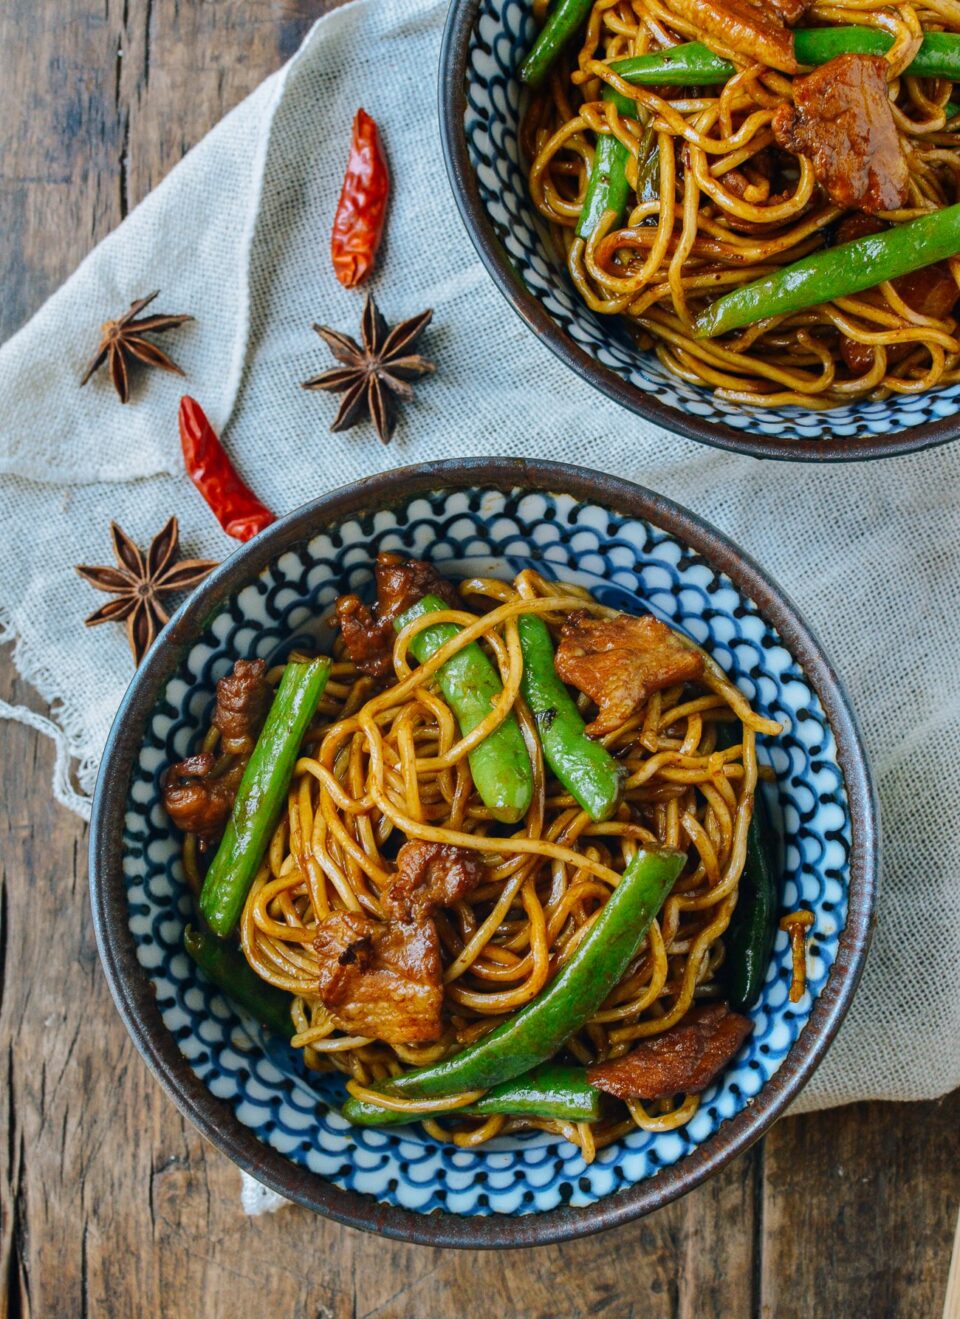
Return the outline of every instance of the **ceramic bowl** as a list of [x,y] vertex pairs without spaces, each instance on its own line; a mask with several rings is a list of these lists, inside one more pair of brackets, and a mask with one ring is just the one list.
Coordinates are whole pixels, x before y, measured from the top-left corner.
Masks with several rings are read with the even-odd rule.
[[638,351],[617,318],[595,314],[581,300],[548,239],[545,225],[531,203],[517,138],[523,98],[516,71],[539,29],[527,0],[454,0],[449,10],[441,52],[439,85],[441,134],[449,179],[464,225],[494,283],[535,334],[571,369],[629,410],[694,440],[760,457],[799,460],[854,460],[896,455],[944,443],[960,434],[960,384],[878,402],[863,401],[827,411],[790,407],[758,409],[719,400],[707,389],[684,382],[664,368],[652,353]]
[[[216,570],[165,628],[129,688],[106,747],[94,806],[90,854],[92,903],[101,957],[116,1003],[137,1046],[177,1105],[217,1147],[275,1191],[346,1223],[419,1243],[507,1247],[565,1239],[630,1220],[689,1190],[756,1139],[799,1091],[823,1055],[853,995],[866,951],[876,879],[877,821],[868,768],[849,705],[815,639],[776,586],[724,537],[687,511],[631,483],[561,465],[475,459],[410,468],[379,476],[320,498],[265,531]],[[305,1073],[293,1051],[265,1033],[214,989],[181,950],[192,907],[179,861],[180,841],[160,803],[164,767],[192,752],[209,721],[216,682],[238,657],[280,657],[312,631],[340,592],[370,585],[372,560],[381,548],[430,557],[452,576],[486,572],[509,577],[533,562],[545,575],[586,584],[608,605],[652,611],[708,648],[761,713],[783,720],[787,731],[760,753],[777,775],[772,803],[784,836],[783,905],[805,904],[816,914],[807,993],[799,1003],[789,1003],[790,961],[786,935],[779,935],[749,1040],[682,1131],[653,1135],[638,1131],[585,1165],[576,1147],[537,1133],[466,1151],[439,1144],[416,1128],[355,1130],[339,1117],[342,1081]]]

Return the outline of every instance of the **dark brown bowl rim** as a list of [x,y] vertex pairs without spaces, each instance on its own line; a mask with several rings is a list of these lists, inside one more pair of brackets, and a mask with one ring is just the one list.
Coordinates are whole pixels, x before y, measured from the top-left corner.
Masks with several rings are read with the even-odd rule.
[[[711,525],[666,498],[627,481],[574,466],[516,459],[471,458],[422,464],[371,477],[325,495],[297,509],[238,550],[209,576],[171,620],[135,675],[118,712],[105,747],[93,806],[89,855],[91,904],[99,953],[115,1003],[141,1055],[178,1108],[212,1144],[265,1185],[293,1201],[350,1226],[423,1245],[486,1248],[527,1246],[565,1241],[628,1222],[689,1191],[758,1139],[801,1089],[825,1053],[855,992],[869,943],[877,884],[879,828],[874,790],[855,718],[833,668],[791,602],[758,565]],[[160,694],[193,643],[223,602],[291,547],[307,541],[323,527],[363,512],[395,506],[424,491],[454,490],[472,486],[558,492],[650,521],[692,547],[750,598],[779,633],[817,693],[834,733],[849,800],[853,833],[848,917],[826,985],[793,1049],[754,1101],[703,1145],[656,1176],[589,1206],[518,1216],[464,1217],[445,1213],[421,1214],[380,1204],[371,1196],[338,1188],[262,1143],[195,1075],[160,1017],[150,980],[138,962],[130,929],[122,866],[122,832],[129,784],[148,720]]]
[[452,0],[445,24],[439,62],[439,111],[441,142],[449,181],[462,222],[494,284],[531,330],[569,367],[600,391],[629,410],[693,441],[758,458],[805,462],[863,461],[913,453],[950,442],[960,434],[960,414],[895,432],[895,438],[837,435],[821,440],[790,440],[754,435],[720,422],[702,420],[662,403],[593,358],[558,325],[524,283],[502,245],[482,203],[468,153],[464,125],[466,101],[465,84],[470,37],[482,0]]

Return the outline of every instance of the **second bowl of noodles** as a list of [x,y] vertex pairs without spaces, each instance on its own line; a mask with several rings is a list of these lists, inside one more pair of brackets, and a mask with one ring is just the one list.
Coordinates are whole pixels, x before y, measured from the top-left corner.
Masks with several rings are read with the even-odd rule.
[[[793,60],[792,47],[776,69],[734,50],[724,63],[725,45],[683,17],[689,1],[593,4],[535,86],[524,85],[520,71],[550,7],[521,0],[463,0],[450,8],[441,57],[441,129],[451,186],[466,229],[495,283],[536,334],[578,374],[628,409],[699,441],[764,457],[815,461],[883,457],[944,443],[958,434],[960,348],[955,317],[957,260],[928,261],[924,269],[882,283],[889,234],[920,217],[956,227],[959,104],[949,100],[951,80],[907,75],[929,29],[944,27],[943,19],[907,2],[888,12],[814,8],[798,19],[796,33],[771,20],[805,59],[824,58],[822,31],[841,50],[891,47],[885,55],[844,54],[792,80],[780,70]],[[774,314],[761,301],[750,323],[717,339],[691,329],[711,301],[769,277],[797,260],[820,260],[841,243],[868,244],[879,233],[881,248],[868,253],[877,286],[852,294],[817,292],[798,312]],[[690,85],[626,84],[618,72],[678,44]],[[840,129],[823,162],[816,157],[819,136],[858,115],[867,120],[851,126],[848,156]],[[960,78],[960,34],[934,32],[927,44],[941,44]],[[624,173],[621,187],[592,188],[593,172],[606,179],[611,163]],[[856,262],[837,257],[831,278],[842,291]],[[792,101],[826,117],[797,120]],[[854,154],[860,133],[871,145],[868,156]],[[940,257],[960,249],[941,235]],[[703,6],[723,18],[724,4]]]

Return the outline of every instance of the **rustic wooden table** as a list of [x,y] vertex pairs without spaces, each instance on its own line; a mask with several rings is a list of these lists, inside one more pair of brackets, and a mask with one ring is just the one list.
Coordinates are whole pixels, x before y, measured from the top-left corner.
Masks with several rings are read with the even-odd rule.
[[[86,893],[86,829],[49,797],[52,747],[22,725],[4,724],[0,746],[0,1089],[6,1117],[0,1156],[0,1318],[280,1315],[430,1319],[598,1314],[614,1316],[937,1316],[943,1302],[960,1182],[955,1156],[960,1098],[913,1106],[868,1104],[781,1122],[764,1143],[697,1192],[645,1220],[579,1244],[494,1256],[396,1245],[341,1228],[296,1208],[250,1220],[239,1209],[239,1173],[178,1116],[140,1060],[113,1009],[97,960]],[[0,341],[13,332],[209,127],[292,53],[325,0],[5,0],[0,9],[0,267],[3,279]],[[36,704],[7,655],[0,653],[0,698]]]

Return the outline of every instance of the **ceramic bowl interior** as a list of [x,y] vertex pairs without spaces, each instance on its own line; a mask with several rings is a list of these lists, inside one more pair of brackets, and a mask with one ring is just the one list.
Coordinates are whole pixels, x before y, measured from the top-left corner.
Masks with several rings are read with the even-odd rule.
[[[297,512],[232,557],[176,617],[135,679],[108,745],[96,801],[91,857],[93,903],[102,956],[118,1005],[141,1050],[181,1108],[230,1156],[280,1192],[347,1222],[423,1242],[484,1245],[560,1239],[635,1216],[681,1193],[758,1135],[809,1075],[850,999],[864,952],[874,879],[875,820],[868,775],[847,703],[811,636],[775,587],[713,529],[635,486],[571,469],[466,461],[377,478]],[[659,1135],[636,1131],[586,1165],[575,1146],[542,1134],[503,1139],[473,1151],[446,1147],[415,1129],[352,1129],[336,1111],[344,1093],[341,1080],[305,1072],[296,1053],[259,1028],[210,984],[182,951],[182,933],[193,912],[180,861],[180,842],[161,805],[161,777],[167,765],[193,751],[209,721],[216,682],[240,656],[274,659],[314,636],[338,593],[370,586],[372,558],[384,548],[430,558],[453,577],[479,573],[509,577],[531,563],[548,576],[587,585],[607,605],[654,613],[708,648],[757,709],[785,724],[783,737],[764,741],[761,755],[777,776],[770,796],[784,839],[783,905],[808,907],[816,914],[806,995],[789,1003],[790,959],[786,936],[779,934],[750,1038],[684,1129]]]
[[495,283],[540,338],[581,376],[626,407],[677,432],[709,444],[766,457],[807,460],[874,458],[918,449],[951,440],[959,431],[960,385],[875,402],[863,401],[827,411],[796,407],[754,408],[717,399],[708,389],[686,383],[661,366],[654,353],[637,350],[619,319],[594,313],[580,299],[529,196],[525,168],[517,142],[524,95],[515,72],[538,32],[529,0],[454,0],[449,12],[441,57],[440,118],[448,173],[464,224]]

